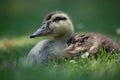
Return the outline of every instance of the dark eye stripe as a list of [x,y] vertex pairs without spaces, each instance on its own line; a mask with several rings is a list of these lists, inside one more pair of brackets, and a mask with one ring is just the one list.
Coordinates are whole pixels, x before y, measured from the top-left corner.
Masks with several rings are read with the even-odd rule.
[[62,20],[66,20],[68,18],[62,17],[55,17],[57,18],[53,19],[53,23],[54,22]]

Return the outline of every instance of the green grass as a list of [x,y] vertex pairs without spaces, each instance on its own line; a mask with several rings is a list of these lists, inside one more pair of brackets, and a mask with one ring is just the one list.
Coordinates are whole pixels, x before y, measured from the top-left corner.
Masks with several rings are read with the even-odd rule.
[[[106,53],[103,48],[101,51],[100,51],[97,59],[94,58],[94,56],[91,58],[86,59],[78,58],[74,58],[74,60],[69,60],[63,61],[60,63],[54,62],[56,63],[51,63],[51,62],[46,65],[39,65],[29,66],[29,62],[25,62],[26,59],[25,59],[29,51],[38,41],[39,37],[37,40],[31,40],[26,37],[20,37],[22,38],[4,39],[0,40],[0,78],[1,78],[0,80],[34,80],[32,79],[39,80],[61,80],[63,79],[68,80],[79,79],[86,80],[90,80],[94,79],[97,80],[99,79],[104,80],[108,79],[109,80],[118,80],[120,79],[119,75],[120,71],[120,51],[114,51],[110,53]],[[112,55],[110,54],[115,53]],[[42,39],[41,37],[40,39]],[[22,64],[21,62],[22,60]]]

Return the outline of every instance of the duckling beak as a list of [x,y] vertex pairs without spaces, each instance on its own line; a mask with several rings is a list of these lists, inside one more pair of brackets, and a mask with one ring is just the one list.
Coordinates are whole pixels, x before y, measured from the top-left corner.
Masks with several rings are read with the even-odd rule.
[[40,27],[42,28],[40,28],[32,34],[31,33],[30,38],[34,38],[40,36],[45,36],[51,33],[51,32],[50,28],[49,28],[47,23],[44,24]]

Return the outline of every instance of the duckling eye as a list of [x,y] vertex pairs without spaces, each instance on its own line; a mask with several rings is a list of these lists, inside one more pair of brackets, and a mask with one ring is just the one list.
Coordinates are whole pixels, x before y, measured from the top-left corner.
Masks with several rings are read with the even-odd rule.
[[53,19],[53,22],[57,22],[61,20],[66,20],[68,18],[62,17],[55,17],[57,18]]

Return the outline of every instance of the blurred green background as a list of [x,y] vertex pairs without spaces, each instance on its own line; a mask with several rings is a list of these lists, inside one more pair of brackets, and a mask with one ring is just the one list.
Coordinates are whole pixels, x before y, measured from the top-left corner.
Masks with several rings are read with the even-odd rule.
[[35,31],[38,27],[40,27],[42,21],[45,15],[47,15],[49,12],[59,10],[63,11],[69,14],[71,17],[75,27],[75,31],[89,31],[100,32],[110,34],[116,34],[116,28],[120,27],[120,1],[118,0],[79,0],[69,1],[71,0],[1,0],[0,3],[0,36],[4,37],[7,36],[21,36],[28,35]]
[[[33,79],[40,80],[46,80],[44,79],[51,80],[60,80],[65,79],[70,80],[77,79],[90,80],[97,79],[95,80],[101,79],[101,80],[105,79],[112,80],[119,80],[120,78],[119,76],[120,72],[120,55],[112,56],[112,58],[109,62],[109,57],[103,57],[103,60],[99,59],[99,57],[97,61],[83,60],[78,60],[78,63],[74,64],[75,63],[69,63],[69,60],[67,63],[57,64],[53,64],[55,65],[50,64],[47,66],[42,65],[44,66],[25,67],[25,65],[30,64],[25,62],[25,59],[30,49],[40,40],[44,38],[30,39],[29,40],[29,35],[35,31],[36,29],[40,27],[43,19],[49,12],[55,11],[57,10],[66,12],[71,18],[73,22],[75,29],[76,32],[83,32],[81,31],[90,32],[100,32],[111,36],[115,38],[120,44],[120,1],[118,0],[1,0],[0,3],[0,80],[35,80]],[[118,30],[118,32],[115,31]],[[22,66],[21,64],[22,61]]]

